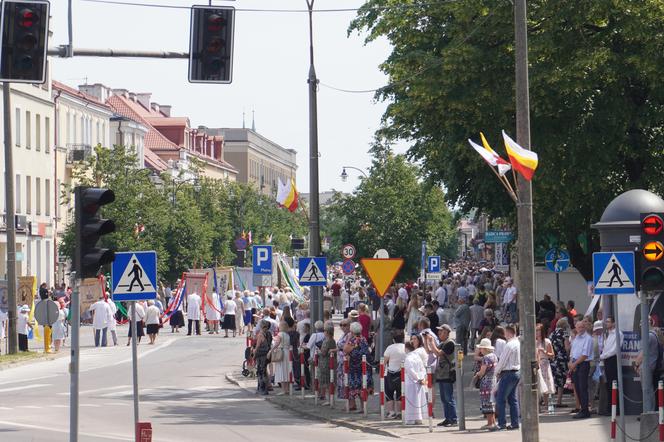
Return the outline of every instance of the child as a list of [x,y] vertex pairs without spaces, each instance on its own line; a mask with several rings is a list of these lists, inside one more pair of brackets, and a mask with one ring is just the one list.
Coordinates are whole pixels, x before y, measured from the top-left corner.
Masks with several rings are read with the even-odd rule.
[[30,309],[27,305],[23,305],[20,309],[19,313],[17,316],[17,322],[18,340],[19,350],[24,352],[28,352],[28,338],[29,330],[33,328],[29,321],[29,313]]

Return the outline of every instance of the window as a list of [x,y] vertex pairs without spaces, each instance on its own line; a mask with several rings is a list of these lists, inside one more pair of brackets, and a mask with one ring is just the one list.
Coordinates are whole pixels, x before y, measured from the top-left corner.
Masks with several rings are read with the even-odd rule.
[[50,181],[49,179],[45,179],[45,184],[44,201],[45,205],[44,214],[46,216],[50,216]]
[[81,144],[86,144],[87,142],[87,138],[86,134],[87,130],[84,118],[83,116],[80,117],[81,129]]
[[105,145],[106,143],[106,128],[105,123],[102,123],[102,132],[101,141],[102,145]]
[[40,178],[36,178],[35,184],[36,194],[36,208],[35,212],[37,216],[41,214],[41,180]]
[[46,281],[49,285],[50,287],[51,283],[51,264],[52,258],[50,257],[51,251],[51,246],[50,241],[46,240],[45,241],[45,253],[46,273],[46,277],[47,281]]
[[26,214],[30,214],[31,212],[31,178],[30,176],[26,176],[26,181],[25,179],[26,185],[25,187],[26,191]]
[[15,211],[17,214],[21,213],[21,178],[19,174],[16,175],[15,184]]
[[15,113],[15,145],[20,147],[21,143],[21,110],[18,108],[16,108]]
[[[56,119],[55,121],[57,122],[56,127],[56,147],[61,147],[62,145],[62,129],[61,129],[63,125],[62,122],[62,113],[60,109],[58,108],[56,112]],[[48,150],[48,142],[47,144],[47,152]],[[48,118],[47,121],[48,122]],[[48,123],[47,124],[48,127]]]
[[31,149],[31,113],[28,111],[26,111],[26,140],[25,147],[29,149],[30,147]]
[[[42,254],[42,242],[39,238],[35,241],[36,245],[36,269],[37,281],[42,281],[43,283],[42,276],[41,268]],[[37,283],[41,285],[41,282]]]
[[42,150],[41,149],[41,116],[38,114],[36,114],[35,119],[35,127],[36,131],[35,144],[35,149],[38,151]]
[[60,219],[60,213],[61,209],[60,207],[61,203],[60,199],[61,195],[61,181],[59,178],[57,181],[57,185],[55,197],[55,209],[54,207],[55,212],[55,216],[59,219]]
[[77,142],[77,121],[74,114],[73,116],[72,114],[73,129],[71,138],[71,142],[72,144]]
[[45,152],[48,153],[50,152],[50,118],[45,116],[44,141],[45,139]]
[[67,112],[66,116],[67,136],[67,143],[70,144],[72,143],[72,133],[73,135],[71,116],[69,112]]
[[101,143],[101,139],[100,124],[98,120],[96,123],[96,144],[100,144]]

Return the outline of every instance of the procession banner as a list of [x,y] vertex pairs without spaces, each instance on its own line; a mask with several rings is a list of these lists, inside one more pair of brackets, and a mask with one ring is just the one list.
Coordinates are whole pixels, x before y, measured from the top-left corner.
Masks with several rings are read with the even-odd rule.
[[36,288],[36,276],[20,276],[18,278],[17,301],[18,305],[25,305],[32,306],[34,300]]
[[[207,272],[206,270],[201,270],[199,271],[189,272],[185,274],[187,290],[187,296],[195,293],[202,297],[203,293],[203,288],[205,283]],[[210,284],[208,284],[208,289],[210,290]],[[211,291],[210,292],[210,299],[211,297]],[[209,271],[212,272],[212,270]]]
[[233,281],[233,267],[219,267],[214,270],[216,270],[217,281],[218,293],[221,295],[225,294],[229,290],[233,290],[234,286]]
[[214,273],[213,269],[190,269],[187,275],[187,282],[194,275],[203,274],[203,282],[206,274],[208,283],[206,293],[202,293],[203,285],[201,282],[200,289],[197,285],[194,290],[193,286],[189,285],[188,289],[188,293],[197,293],[203,298],[204,294],[208,299],[212,299],[212,294],[214,290]]
[[82,280],[79,290],[80,302],[80,306],[81,316],[85,312],[97,301],[103,296],[103,293],[98,278],[87,278]]

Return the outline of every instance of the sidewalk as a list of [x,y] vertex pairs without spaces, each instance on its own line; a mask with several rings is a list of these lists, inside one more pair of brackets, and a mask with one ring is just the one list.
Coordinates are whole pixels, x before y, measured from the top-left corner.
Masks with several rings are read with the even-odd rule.
[[[447,434],[450,440],[463,440],[485,436],[493,441],[512,441],[520,438],[520,433],[511,431],[489,432],[480,428],[487,422],[479,412],[479,391],[468,387],[464,389],[466,417],[466,431],[461,431],[456,427],[445,428],[436,426],[442,419],[441,403],[434,385],[436,391],[433,426],[433,433],[429,432],[427,415],[424,413],[423,425],[414,425],[404,426],[401,420],[386,420],[381,422],[378,391],[368,399],[368,416],[364,417],[361,413],[345,413],[345,400],[335,400],[335,407],[314,405],[313,395],[309,392],[305,392],[305,400],[301,399],[301,393],[296,391],[292,397],[271,395],[263,397],[269,402],[278,407],[292,411],[298,415],[381,436],[400,438],[437,439],[443,434]],[[608,417],[594,417],[583,420],[572,419],[569,408],[563,408],[555,411],[553,415],[545,414],[540,415],[540,440],[553,442],[609,440],[610,421]],[[242,377],[240,370],[225,375],[227,380],[254,394],[256,389],[256,379]],[[633,417],[627,417],[628,434],[632,436],[638,435],[638,424]],[[470,383],[470,373],[466,372],[464,376],[464,386]],[[375,375],[375,386],[379,385]]]

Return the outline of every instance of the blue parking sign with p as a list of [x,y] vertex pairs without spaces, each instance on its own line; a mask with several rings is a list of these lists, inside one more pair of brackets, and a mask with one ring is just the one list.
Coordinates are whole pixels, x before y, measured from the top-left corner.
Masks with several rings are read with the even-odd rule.
[[441,261],[440,256],[429,256],[428,259],[428,271],[431,273],[440,273],[441,265]]
[[262,275],[271,275],[273,271],[272,266],[272,245],[255,245],[252,250],[253,252],[252,262],[253,264],[253,274]]

